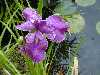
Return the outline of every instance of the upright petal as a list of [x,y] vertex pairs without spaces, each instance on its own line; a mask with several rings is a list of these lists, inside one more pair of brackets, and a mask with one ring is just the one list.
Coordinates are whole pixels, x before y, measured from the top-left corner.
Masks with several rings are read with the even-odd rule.
[[54,42],[60,42],[64,40],[65,38],[64,34],[67,30],[68,32],[69,26],[68,22],[66,22],[59,16],[51,15],[53,16],[50,16],[46,19],[48,27],[51,29],[51,32],[47,34],[46,34],[48,38],[49,39]]
[[48,42],[45,37],[44,37],[40,31],[39,31],[32,33],[28,33],[25,38],[26,39],[26,43],[34,43],[32,44],[40,46],[40,49],[45,50],[46,50],[48,46]]
[[[37,31],[36,34],[36,38],[35,42],[38,43],[39,46],[44,50],[46,50],[48,46],[48,40],[47,42],[46,37],[44,37],[42,33],[39,31]],[[37,41],[36,42],[36,40],[37,40]]]
[[26,41],[26,43],[32,43],[36,40],[35,39],[36,32],[32,33],[28,33],[25,37]]
[[25,8],[22,13],[23,17],[27,20],[31,19],[36,20],[41,20],[42,18],[37,12],[35,9],[29,8]]
[[54,27],[59,29],[66,28],[66,31],[69,26],[68,22],[65,22],[60,16],[52,15],[53,16],[49,16],[46,20],[47,20],[47,25]]
[[24,21],[21,25],[17,25],[16,28],[20,30],[26,31],[30,31],[34,29],[35,27],[36,26],[32,23],[33,22],[29,20],[25,22]]

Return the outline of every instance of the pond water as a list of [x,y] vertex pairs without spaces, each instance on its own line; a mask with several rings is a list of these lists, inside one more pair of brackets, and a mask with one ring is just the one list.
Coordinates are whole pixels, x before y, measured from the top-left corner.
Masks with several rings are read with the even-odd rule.
[[100,35],[97,33],[96,28],[96,24],[99,20],[100,22],[100,0],[97,0],[96,4],[90,7],[86,7],[86,8],[79,7],[79,10],[81,10],[81,12],[84,17],[86,21],[86,24],[84,32],[83,31],[81,35],[85,38],[84,44],[82,44],[80,49],[79,56],[79,71],[80,69],[79,74],[82,75],[100,75]]

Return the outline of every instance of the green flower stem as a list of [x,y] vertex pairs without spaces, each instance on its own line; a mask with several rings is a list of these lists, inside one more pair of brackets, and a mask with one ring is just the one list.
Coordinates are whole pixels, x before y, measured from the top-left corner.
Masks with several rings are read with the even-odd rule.
[[34,71],[35,75],[46,75],[46,71],[43,65],[43,62],[38,63],[34,64]]
[[48,49],[47,54],[48,58],[50,58],[50,54],[52,50],[52,48],[54,44],[52,43],[50,43],[50,45]]
[[36,75],[34,71],[34,65],[33,61],[26,57],[26,64],[28,67],[29,74],[27,75]]

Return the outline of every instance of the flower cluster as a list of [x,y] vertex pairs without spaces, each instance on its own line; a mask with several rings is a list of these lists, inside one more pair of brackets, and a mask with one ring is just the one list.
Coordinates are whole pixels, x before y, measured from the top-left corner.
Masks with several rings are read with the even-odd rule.
[[29,56],[33,61],[37,63],[45,59],[45,50],[47,49],[48,45],[48,41],[45,39],[47,38],[54,42],[55,42],[59,43],[65,39],[64,33],[67,31],[68,31],[69,26],[67,21],[66,23],[60,16],[55,15],[49,16],[46,20],[42,20],[42,18],[35,9],[29,8],[25,8],[22,13],[23,17],[25,18],[26,22],[21,23],[21,24],[16,26],[17,29],[25,31],[29,31],[29,32],[25,37],[25,39],[26,43],[21,47],[20,48],[21,52]]

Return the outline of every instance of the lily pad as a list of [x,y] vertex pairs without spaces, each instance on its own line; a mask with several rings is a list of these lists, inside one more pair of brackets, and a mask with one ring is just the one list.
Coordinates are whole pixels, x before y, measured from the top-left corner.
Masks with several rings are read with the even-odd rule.
[[85,7],[94,5],[96,2],[96,0],[76,0],[75,2],[80,6]]
[[56,14],[57,13],[58,13],[62,15],[70,15],[76,12],[77,9],[75,5],[73,5],[75,4],[70,1],[63,1],[59,3],[54,10]]
[[100,21],[96,23],[96,30],[99,35],[100,33]]
[[70,27],[70,32],[73,33],[78,33],[82,31],[84,29],[85,25],[85,21],[83,17],[84,16],[82,16],[79,14],[74,14],[74,16],[73,14],[71,18],[67,18],[68,23],[69,21]]

